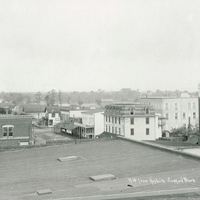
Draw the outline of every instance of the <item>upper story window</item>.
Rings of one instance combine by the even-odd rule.
[[[193,104],[193,109],[196,109],[196,105],[194,101]]]
[[[55,112],[52,112],[52,115],[50,116],[55,117]]]
[[[130,113],[132,116],[134,113],[134,109],[132,107]]]
[[[196,119],[196,114],[197,113],[193,112],[193,119]]]
[[[119,116],[119,124],[121,124],[121,118]]]
[[[178,110],[178,105],[179,104],[175,103],[175,110]]]
[[[110,115],[109,117],[109,123],[110,121]]]
[[[175,118],[177,121],[178,117],[178,113],[175,113]]]
[[[149,124],[149,117],[146,117],[146,124]]]
[[[183,119],[187,118],[186,117],[186,113],[184,111],[183,115]]]
[[[114,123],[114,117],[112,117],[112,123]]]
[[[150,133],[150,129],[148,128],[146,128],[146,135],[149,135]]]
[[[3,135],[5,137],[12,137],[14,132],[14,126],[12,125],[4,125],[3,127],[2,125]]]
[[[147,115],[148,113],[149,115],[149,108],[147,108],[145,110]]]
[[[134,118],[130,118],[130,124],[133,125],[134,123]]]
[[[188,109],[191,110],[191,103],[188,103]]]
[[[168,103],[165,103],[165,109],[168,110]]]
[[[107,115],[105,117],[106,119],[106,123],[107,121]]]
[[[168,121],[169,117],[169,114],[167,112],[166,114],[166,118]]]

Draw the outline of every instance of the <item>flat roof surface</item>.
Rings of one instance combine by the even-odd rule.
[[[62,200],[73,199],[69,197],[79,197],[92,196],[96,199],[104,199],[105,195],[109,200],[114,194],[116,198],[123,194],[149,194],[154,191],[158,192],[162,195],[162,191],[192,191],[200,185],[200,161],[145,146],[131,142],[122,140],[101,140],[99,141],[85,142],[60,145],[4,152],[0,152],[0,199],[6,200],[9,199],[19,200],[52,199]],[[117,178],[111,181],[94,182],[88,178],[99,174],[114,174]],[[60,157],[72,156],[80,156],[80,159],[67,162],[60,162],[56,159]],[[53,194],[38,196],[36,192],[47,188],[51,190]],[[183,180],[184,177],[185,182],[178,183],[174,180]],[[133,187],[128,187],[127,184],[132,184]]]

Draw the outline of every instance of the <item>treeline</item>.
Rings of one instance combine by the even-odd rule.
[[[53,105],[58,104],[56,105],[69,104],[78,104],[80,105],[84,103],[96,103],[100,105],[102,101],[103,100],[107,99],[111,99],[117,101],[133,101],[141,97],[160,96],[176,97],[180,96],[182,92],[188,92],[186,91],[178,91],[180,90],[172,91],[163,91],[159,90],[153,91],[148,91],[142,92],[138,90],[133,90],[128,88],[124,88],[118,91],[105,91],[101,90],[86,92],[76,92],[78,91],[69,92],[57,91],[53,89],[51,91],[47,92],[25,93],[3,92],[0,93],[0,98],[3,103],[12,103],[16,105],[20,104],[31,103],[43,103],[49,105]],[[191,94],[189,95],[196,96],[199,94],[196,92],[193,93],[189,93]]]

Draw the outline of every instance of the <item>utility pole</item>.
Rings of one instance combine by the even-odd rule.
[[[199,132],[199,136],[200,134],[200,84],[198,84],[198,118]]]
[[[199,136],[200,134],[200,96],[198,96],[198,114],[199,128]]]

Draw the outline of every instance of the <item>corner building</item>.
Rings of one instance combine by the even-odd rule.
[[[104,128],[105,132],[107,132],[121,136],[129,139],[140,140],[155,140],[160,137],[161,137],[162,133],[161,128],[162,123],[159,114],[156,114],[155,110],[150,106],[142,104],[136,103],[132,103],[127,104],[125,103],[122,103],[118,104],[114,104],[105,106],[104,121],[105,126]]]

